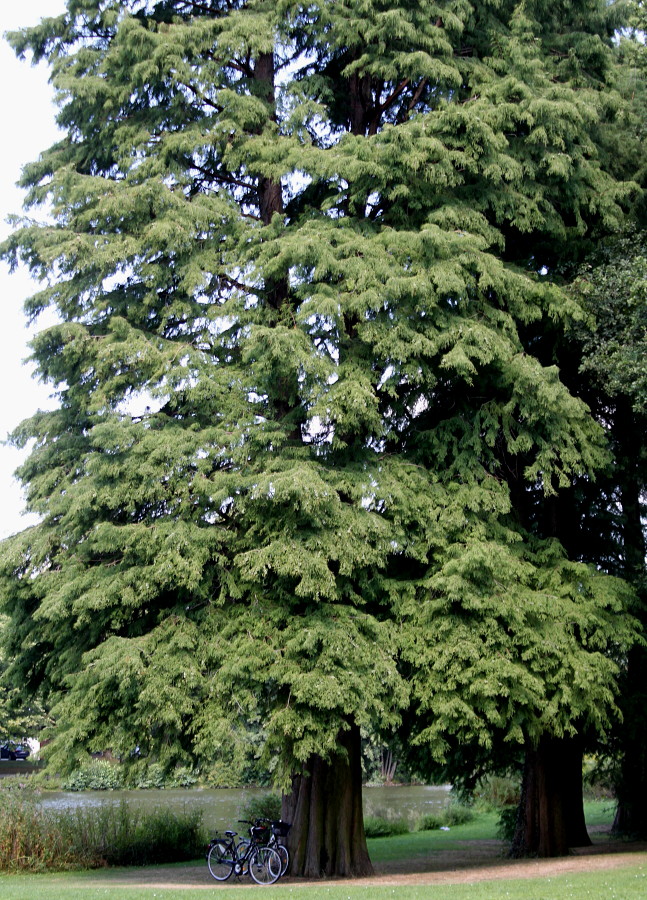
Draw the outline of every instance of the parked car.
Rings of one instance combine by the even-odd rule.
[[[10,747],[8,743],[0,747],[0,760],[25,760],[30,756],[30,751],[28,747],[23,745],[18,745],[14,747]]]

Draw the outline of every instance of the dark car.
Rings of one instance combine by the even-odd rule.
[[[14,749],[7,744],[0,747],[0,760],[26,760],[30,754],[30,751],[28,747],[21,745],[17,745]]]

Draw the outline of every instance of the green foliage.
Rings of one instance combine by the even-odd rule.
[[[430,712],[429,724],[416,740],[428,742],[440,757],[449,746],[450,734],[488,748],[500,728],[508,741],[520,742],[526,737],[533,740],[546,731],[559,736],[573,732],[578,721],[588,721],[593,728],[602,732],[609,726],[614,709],[615,680],[620,667],[614,659],[616,642],[630,645],[636,623],[622,616],[632,594],[620,580],[602,577],[590,567],[569,562],[556,542],[537,544],[529,537],[524,544],[510,532],[508,546],[488,540],[480,522],[478,528],[482,536],[481,545],[468,546],[467,523],[445,567],[429,581],[429,599],[412,607],[411,614],[418,626],[405,653],[415,668],[412,678],[415,694]],[[592,665],[596,672],[596,686],[591,685]],[[624,636],[616,630],[621,621],[626,629]],[[534,710],[533,715],[520,714],[523,709]]]
[[[396,734],[381,735],[378,730],[372,731],[365,730],[362,734],[362,766],[364,783],[369,784],[409,783],[416,780],[415,774],[408,765],[406,751],[402,744],[402,739]]]
[[[604,421],[614,458],[596,492],[589,489],[582,499],[589,508],[599,509],[597,534],[587,551],[598,565],[622,575],[632,584],[636,593],[631,607],[639,622],[637,638],[624,663],[620,683],[621,717],[602,752],[607,784],[612,783],[619,802],[617,831],[632,835],[647,834],[647,811],[638,799],[647,788],[647,770],[644,764],[644,749],[647,738],[645,674],[647,667],[645,640],[647,633],[647,590],[645,522],[645,487],[647,483],[647,456],[644,442],[635,439],[647,426],[647,385],[645,361],[647,317],[647,242],[645,232],[635,229],[619,235],[600,246],[595,257],[579,270],[571,288],[590,316],[575,332],[583,350],[579,377],[593,399],[592,405],[600,421]],[[619,499],[614,505],[607,501],[612,494]]]
[[[380,816],[366,816],[364,819],[364,827],[366,838],[387,837],[409,833],[410,829],[406,820],[402,819],[392,819]]]
[[[92,759],[71,773],[61,784],[61,789],[73,791],[94,790],[113,790],[125,787],[139,789],[189,788],[198,782],[198,776],[191,767],[180,766],[168,771],[160,763],[148,762],[134,766],[127,767],[120,763],[99,759]],[[41,782],[44,787],[48,786],[47,773]]]
[[[647,234],[634,234],[620,236],[599,248],[595,261],[582,268],[572,287],[592,317],[590,331],[580,330],[583,342],[582,372],[589,374],[594,381],[610,398],[622,396],[628,399],[637,414],[647,415],[647,373],[644,361],[647,350]]]
[[[11,266],[23,260],[44,286],[25,306],[32,320],[48,309],[56,318],[31,344],[36,372],[54,391],[60,406],[21,423],[12,440],[31,450],[19,473],[40,523],[0,547],[0,594],[6,615],[7,679],[43,692],[57,721],[50,757],[60,772],[108,746],[124,759],[136,743],[166,771],[194,758],[213,784],[236,783],[253,763],[283,785],[314,756],[331,757],[347,724],[389,735],[406,719],[418,745],[441,761],[455,746],[533,743],[544,733],[604,732],[615,715],[619,663],[634,634],[625,585],[568,553],[546,523],[549,504],[609,462],[604,431],[560,374],[545,340],[583,317],[577,301],[540,270],[620,223],[635,187],[609,158],[611,123],[624,109],[614,86],[616,9],[603,2],[567,2],[557,9],[459,0],[453,6],[358,0],[307,6],[287,0],[237,5],[68,0],[65,14],[9,36],[16,51],[49,61],[60,107],[61,140],[23,171],[28,214],[0,250]],[[52,222],[38,222],[39,208],[51,209]]]
[[[240,816],[242,820],[254,821],[258,818],[265,818],[275,822],[281,820],[281,798],[279,794],[273,793],[266,793],[259,795],[252,795],[243,801],[240,810]]]
[[[452,803],[444,810],[443,815],[445,823],[449,826],[454,826],[463,825],[472,821],[475,815],[473,810],[469,807],[461,804]]]
[[[517,824],[518,816],[518,811],[517,807],[510,806],[500,809],[497,829],[496,833],[498,838],[512,844]]]
[[[509,776],[490,775],[480,784],[474,794],[475,800],[482,806],[488,808],[499,809],[512,806],[517,807],[520,800],[520,779]]]
[[[450,805],[437,814],[429,814],[424,816],[417,822],[416,831],[423,831],[434,830],[445,827],[455,827],[460,825],[464,825],[474,820],[475,816],[473,809],[463,804],[455,803],[451,803]]]
[[[117,808],[104,807],[95,815],[85,809],[70,826],[75,834],[81,833],[89,846],[94,848],[98,858],[109,865],[118,866],[130,865],[137,866],[174,861],[194,860],[203,857],[205,841],[200,812],[171,813],[166,809],[158,809],[145,814],[123,803]]]
[[[93,759],[83,765],[80,769],[76,770],[63,782],[62,789],[69,791],[98,790],[116,790],[123,787],[123,771],[119,765],[102,759]]]
[[[160,789],[165,787],[167,781],[166,772],[163,766],[158,763],[151,763],[145,766],[144,770],[137,773],[134,787],[141,789]]]
[[[170,773],[169,784],[170,787],[174,787],[189,788],[196,784],[198,780],[198,776],[193,769],[187,766],[179,766]]]
[[[195,859],[202,855],[205,839],[199,813],[178,814],[168,810],[156,810],[148,814],[134,809],[124,802],[116,806],[109,804],[54,812],[40,808],[38,795],[28,787],[4,781],[0,790],[0,870],[28,869],[33,870],[101,867],[106,865],[139,865]]]
[[[440,829],[444,824],[444,818],[442,814],[426,814],[417,822],[416,829],[418,831],[430,831]]]
[[[26,690],[24,685],[17,685],[5,677],[8,665],[4,657],[0,655],[0,734],[2,741],[12,738],[17,741],[22,741],[28,738],[36,738],[40,733],[50,722],[49,716],[39,697],[30,690]],[[0,617],[0,632],[7,624],[5,617]]]

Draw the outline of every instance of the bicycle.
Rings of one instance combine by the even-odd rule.
[[[288,869],[290,860],[288,848],[278,839],[287,837],[292,823],[270,820],[264,817],[260,817],[253,822],[246,820],[239,820],[240,823],[249,825],[251,834],[251,827],[257,826],[269,828],[270,832],[266,840],[266,845],[277,851],[281,859],[281,877],[285,874]],[[242,838],[238,845],[249,843],[248,839]]]
[[[242,840],[236,844],[237,831],[226,831],[224,836],[217,835],[210,841],[207,856],[207,863],[210,874],[218,881],[226,881],[233,873],[238,877],[247,873],[258,885],[269,885],[277,881],[281,874],[282,861],[278,852],[267,844],[269,827],[261,825],[253,825],[250,829],[251,840]]]

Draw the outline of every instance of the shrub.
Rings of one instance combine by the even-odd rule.
[[[154,762],[147,765],[143,772],[139,772],[134,786],[139,789],[161,789],[165,787],[166,781],[166,773],[164,767],[159,763]]]
[[[93,759],[71,774],[67,780],[63,782],[62,789],[70,791],[97,790],[95,791],[120,789],[123,785],[122,771],[118,765],[102,759]]]
[[[421,831],[438,830],[444,823],[444,817],[440,814],[428,814],[417,822],[416,830]]]
[[[145,760],[139,760],[125,768],[125,786],[131,789],[149,790],[171,788],[190,788],[198,782],[198,775],[190,766],[181,766],[168,770],[162,763]]]
[[[86,841],[89,834],[92,838],[90,847],[97,855],[102,863],[115,866],[146,865],[172,861],[176,862],[196,859],[202,855],[206,841],[202,826],[202,816],[199,811],[177,814],[166,808],[146,812],[130,807],[125,801],[116,807],[104,806],[98,810],[94,809],[75,810],[74,833]]]
[[[52,869],[88,868],[106,865],[140,865],[197,859],[202,855],[206,839],[202,826],[200,812],[178,814],[166,809],[147,812],[130,807],[126,802],[72,810],[43,811],[38,802],[38,795],[29,786],[3,785],[0,789],[0,870],[27,869],[31,870]]]
[[[275,793],[267,793],[259,795],[253,795],[246,800],[241,807],[240,812],[240,818],[246,820],[253,821],[259,818],[266,818],[273,821],[281,819],[281,796]]]
[[[188,788],[194,785],[198,779],[192,768],[186,767],[177,767],[171,774],[168,780],[169,786],[174,787]]]
[[[448,826],[456,826],[464,824],[474,819],[474,812],[470,807],[456,803],[450,805],[444,810],[443,815],[444,824]]]
[[[454,803],[447,807],[439,813],[426,815],[417,823],[416,830],[420,831],[435,830],[445,826],[452,827],[470,822],[474,817],[474,813],[471,808],[458,803]]]
[[[511,843],[514,837],[517,819],[517,806],[509,806],[500,810],[496,832],[498,838]]]
[[[475,794],[477,800],[487,808],[501,809],[507,806],[517,806],[520,800],[520,783],[519,779],[506,776],[489,776],[480,786]]]
[[[406,834],[410,831],[408,823],[403,819],[388,819],[382,816],[366,816],[364,820],[365,833],[367,838],[383,837]]]

